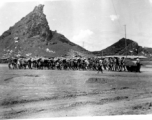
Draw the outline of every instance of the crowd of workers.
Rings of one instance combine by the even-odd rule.
[[[60,70],[88,70],[99,71],[103,72],[103,70],[114,71],[127,71],[125,63],[125,58],[123,57],[121,58],[117,57],[99,58],[41,58],[43,57],[39,58],[38,57],[36,58],[15,58],[9,59],[8,65],[9,69],[43,69]]]

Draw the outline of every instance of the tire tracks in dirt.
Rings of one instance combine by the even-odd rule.
[[[47,101],[61,99],[72,99],[77,97],[86,96],[95,95],[104,94],[108,94],[108,92],[115,92],[115,90],[126,90],[130,88],[128,87],[122,87],[120,88],[114,88],[107,90],[101,91],[97,91],[95,90],[91,92],[87,93],[88,92],[84,92],[76,93],[78,92],[74,93],[71,93],[67,95],[61,96],[57,96],[47,97],[36,99],[29,99],[31,100],[27,99],[21,99],[19,100],[15,98],[8,98],[3,100],[0,105],[4,107],[10,107],[10,106],[22,104],[34,102]]]
[[[10,118],[13,118],[26,115],[27,114],[32,114],[41,112],[46,111],[44,112],[49,111],[58,111],[62,110],[69,109],[82,106],[87,105],[102,105],[114,102],[118,102],[123,100],[127,100],[130,98],[127,96],[116,96],[118,97],[109,98],[105,98],[98,101],[93,101],[77,102],[73,103],[64,105],[63,106],[48,108],[44,108],[46,107],[39,109],[34,109],[36,108],[30,109],[25,109],[17,110],[5,111],[5,114],[1,117],[6,119]]]
[[[102,105],[111,103],[116,102],[125,101],[129,101],[131,97],[125,96],[115,96],[117,97],[108,98],[104,98],[100,100],[96,101],[86,101],[82,102],[82,101],[69,104],[62,105],[58,107],[52,108],[46,108],[46,107],[39,109],[32,108],[30,109],[24,109],[17,111],[6,111],[4,115],[3,114],[3,118],[14,118],[14,117],[22,115],[38,113],[44,111],[57,111],[62,110],[69,109],[86,105]],[[112,88],[108,90],[102,91],[94,91],[89,93],[83,92],[72,94],[67,95],[63,96],[58,96],[48,97],[37,99],[28,100],[22,99],[23,100],[9,99],[5,99],[1,104],[1,106],[6,108],[15,107],[15,105],[19,105],[28,103],[32,103],[44,101],[56,100],[61,99],[61,100],[68,99],[77,98],[75,97],[84,96],[95,95],[104,94],[104,93],[108,94],[108,92],[115,92],[117,90],[126,90],[131,89],[128,87],[122,87],[118,88]],[[143,95],[146,93],[143,93],[139,93],[138,96],[134,96],[131,99],[137,99]],[[137,108],[141,108],[139,107],[137,105]],[[147,93],[147,94],[151,94],[149,93]],[[135,110],[136,108],[136,107],[134,108]]]
[[[39,77],[39,75],[22,75],[20,76],[16,76],[7,78],[6,77],[3,81],[7,82],[11,80],[12,79],[20,77]]]

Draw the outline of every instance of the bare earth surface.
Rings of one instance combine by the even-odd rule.
[[[0,65],[0,119],[18,118],[22,119],[27,118],[61,117],[70,116],[92,116],[119,115],[123,115],[152,114],[152,68],[141,68],[142,73],[116,72],[110,72],[105,70],[103,74],[99,74],[95,71],[74,71],[40,70],[9,70],[6,65]]]

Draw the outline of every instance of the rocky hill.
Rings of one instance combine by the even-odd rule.
[[[132,40],[128,39],[125,40],[125,38],[120,39],[118,42],[117,42],[108,47],[107,48],[100,51],[96,51],[92,53],[98,56],[105,55],[103,56],[108,55],[143,55],[147,57],[152,57],[152,48],[143,48],[143,47],[138,45],[138,43]],[[126,40],[126,44],[125,42]]]
[[[0,36],[0,58],[4,58],[14,56],[22,56],[26,57],[35,56],[56,57],[72,55],[68,53],[72,53],[73,56],[77,54],[77,56],[80,52],[82,57],[83,56],[92,55],[92,53],[77,45],[68,40],[64,35],[60,34],[55,31],[51,31],[47,21],[46,16],[43,12],[44,5],[39,5],[34,8],[34,10],[24,17],[13,26],[11,27]]]

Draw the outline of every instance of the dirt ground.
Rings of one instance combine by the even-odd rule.
[[[69,117],[78,116],[94,116],[129,115],[133,115],[152,114],[152,67],[141,67],[141,73],[117,72],[104,71],[104,73],[97,74],[97,71],[71,71],[43,70],[9,70],[6,65],[0,65],[0,119],[14,119],[18,118],[23,119],[28,118],[61,117],[71,116]]]

